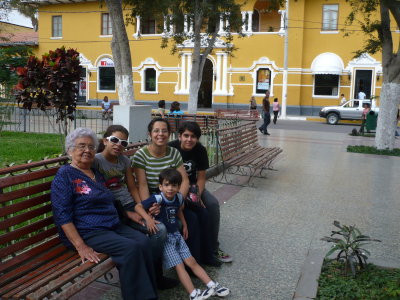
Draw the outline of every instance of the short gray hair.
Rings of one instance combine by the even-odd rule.
[[[95,147],[97,148],[98,144],[98,140],[96,135],[91,129],[87,128],[76,128],[76,129],[68,134],[65,141],[65,151],[68,153],[70,149],[74,147],[76,139],[83,137],[90,137],[93,141]]]

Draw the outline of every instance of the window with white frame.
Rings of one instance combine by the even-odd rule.
[[[155,34],[156,32],[156,23],[155,19],[154,19],[146,18],[148,19],[143,19],[141,22],[141,33],[144,34]]]
[[[99,61],[98,66],[98,90],[103,91],[115,91],[115,70],[113,61],[109,58],[104,58]]]
[[[52,16],[52,37],[62,37],[62,16]]]
[[[337,31],[338,29],[338,15],[339,5],[337,4],[327,4],[323,6],[322,30],[327,31]]]
[[[147,68],[144,72],[144,90],[148,92],[155,92],[156,90],[156,70],[153,68]]]
[[[339,84],[339,75],[325,74],[317,74],[315,75],[314,88],[314,96],[338,96]]]
[[[110,13],[102,13],[101,18],[101,35],[112,35],[112,27],[111,18],[109,14]]]
[[[258,94],[266,94],[264,93],[268,90],[270,90],[271,78],[271,73],[270,69],[266,68],[261,68],[257,70],[256,92]]]

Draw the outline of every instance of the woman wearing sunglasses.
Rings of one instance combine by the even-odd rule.
[[[173,280],[172,284],[170,279],[162,276],[162,253],[163,247],[167,234],[166,228],[164,224],[156,221],[157,228],[151,232],[148,232],[143,220],[141,216],[135,212],[134,207],[136,203],[140,201],[139,193],[136,186],[130,159],[126,156],[122,154],[128,144],[129,131],[121,125],[110,125],[107,129],[103,136],[103,140],[99,147],[99,153],[95,155],[94,167],[104,176],[106,187],[112,191],[115,197],[118,210],[123,223],[150,236],[151,248],[155,264],[157,284],[158,288],[163,289],[174,287],[177,283]],[[159,207],[157,206],[150,209],[151,213],[159,213]]]

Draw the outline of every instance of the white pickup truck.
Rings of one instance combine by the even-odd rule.
[[[364,100],[356,99],[352,99],[343,104],[339,106],[331,106],[323,107],[319,113],[319,117],[326,118],[327,124],[333,125],[337,124],[341,120],[362,120],[363,105],[368,102],[371,106],[371,110],[377,113],[379,112],[379,108],[376,105],[376,101],[372,99],[372,104],[370,99],[362,99]]]

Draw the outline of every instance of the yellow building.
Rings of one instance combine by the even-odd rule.
[[[289,10],[270,10],[268,0],[249,0],[242,8],[242,18],[246,21],[243,27],[244,37],[235,36],[233,43],[238,49],[232,58],[225,51],[223,24],[221,23],[220,37],[204,68],[203,79],[199,95],[199,108],[248,108],[250,96],[255,96],[259,105],[266,90],[270,90],[272,99],[276,97],[281,102],[284,82],[285,24],[285,17],[288,11],[287,84],[287,114],[301,114],[308,115],[318,112],[321,106],[338,104],[343,93],[347,99],[356,98],[361,89],[369,97],[380,94],[382,75],[381,55],[372,55],[366,54],[354,60],[354,51],[360,49],[363,44],[364,37],[357,26],[349,27],[353,34],[345,38],[342,29],[350,9],[345,0],[289,0]],[[82,75],[83,79],[80,85],[80,100],[93,103],[106,96],[116,101],[118,97],[115,88],[114,72],[111,48],[112,30],[107,8],[96,1],[62,0],[43,0],[39,10],[39,55],[61,46],[77,49],[81,54]],[[161,98],[168,102],[179,101],[185,110],[189,92],[192,43],[188,40],[179,49],[179,55],[170,55],[170,48],[161,49],[161,37],[170,30],[164,27],[164,33],[159,31],[158,20],[141,20],[137,18],[136,25],[128,25],[127,29],[132,57],[135,102],[155,105]],[[398,42],[398,32],[393,36]],[[185,30],[192,30],[187,25]]]

